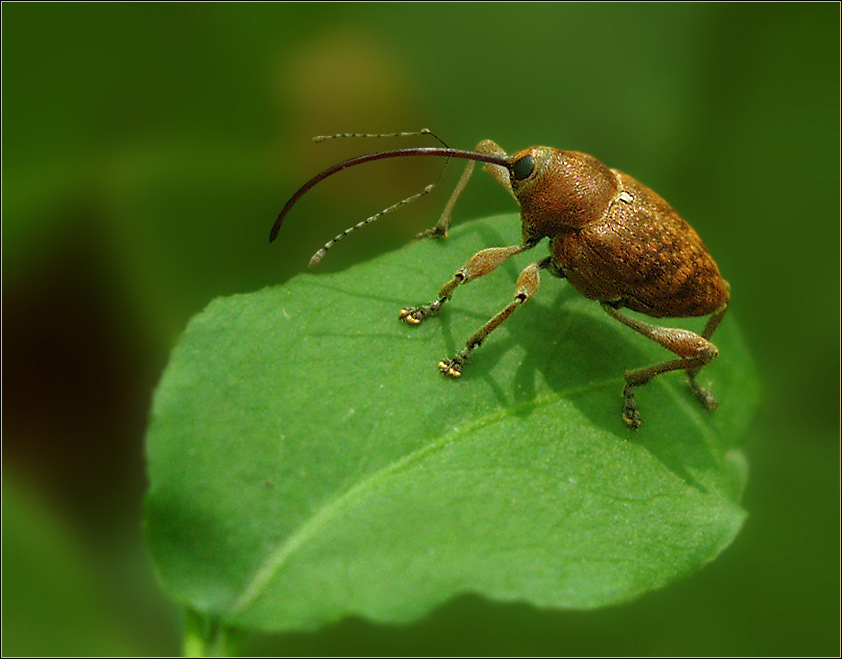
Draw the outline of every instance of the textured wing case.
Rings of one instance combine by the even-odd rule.
[[[577,289],[589,298],[621,303],[625,307],[656,317],[681,317],[707,315],[722,306],[729,298],[727,283],[722,280],[717,265],[696,232],[657,194],[631,177],[618,172],[624,192],[611,206],[602,220],[581,229],[560,234],[553,242],[553,253],[564,274]]]

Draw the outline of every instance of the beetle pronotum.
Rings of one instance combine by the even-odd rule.
[[[632,428],[640,427],[641,419],[635,399],[635,388],[668,371],[685,370],[693,394],[705,408],[715,409],[716,399],[695,380],[699,370],[719,355],[710,338],[726,312],[730,297],[728,284],[721,276],[717,265],[694,229],[662,198],[630,176],[607,166],[588,154],[536,146],[509,155],[493,141],[484,140],[472,151],[443,148],[414,148],[372,153],[351,159],[328,168],[303,185],[285,205],[271,230],[270,241],[274,240],[287,213],[304,193],[328,176],[352,166],[376,160],[401,157],[444,157],[470,160],[437,225],[418,237],[446,237],[453,205],[467,183],[477,160],[515,199],[521,207],[522,239],[519,245],[483,249],[471,257],[440,290],[431,303],[400,309],[399,318],[414,325],[439,312],[458,287],[492,272],[510,257],[535,247],[543,238],[550,238],[549,255],[528,265],[517,278],[514,300],[473,334],[458,355],[438,362],[442,374],[459,377],[469,356],[515,309],[529,300],[538,290],[541,270],[565,279],[587,298],[597,300],[610,316],[674,353],[678,358],[625,372],[623,420]],[[623,307],[654,317],[711,316],[701,334],[647,323],[620,311]],[[345,231],[314,255],[311,266],[318,262],[329,248],[350,232],[430,191],[434,185]]]

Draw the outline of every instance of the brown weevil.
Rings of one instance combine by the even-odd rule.
[[[660,196],[627,174],[608,167],[589,154],[546,147],[532,147],[509,155],[493,141],[485,140],[473,152],[446,148],[414,148],[372,153],[339,163],[319,174],[299,189],[284,207],[271,230],[270,241],[276,237],[284,217],[303,194],[321,180],[348,167],[383,158],[430,156],[470,160],[437,225],[417,237],[446,237],[452,208],[468,181],[477,160],[485,163],[484,167],[515,199],[521,207],[522,239],[519,245],[483,249],[471,257],[441,289],[432,303],[400,309],[399,318],[414,325],[439,312],[458,287],[495,270],[510,257],[535,247],[543,238],[549,238],[549,256],[529,264],[518,276],[513,301],[472,335],[461,352],[438,363],[442,374],[459,377],[468,358],[489,334],[538,291],[541,270],[569,281],[582,295],[599,302],[607,314],[675,354],[678,358],[625,372],[623,420],[633,429],[642,424],[635,398],[635,388],[664,373],[676,370],[686,371],[692,393],[707,410],[716,408],[716,398],[695,381],[699,370],[718,356],[718,350],[709,339],[727,311],[730,288],[703,242],[691,226]],[[710,316],[701,335],[680,328],[666,328],[641,321],[622,312],[623,307],[656,318]],[[335,242],[354,230],[432,190],[432,184],[422,192],[387,209],[337,236],[312,258],[313,266]]]

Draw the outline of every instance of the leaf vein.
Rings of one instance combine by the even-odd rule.
[[[344,491],[335,498],[327,502],[271,553],[248,583],[240,596],[235,599],[230,614],[237,615],[256,601],[290,557],[306,542],[317,535],[333,518],[365,496],[368,491],[386,479],[400,473],[435,452],[450,446],[461,437],[469,437],[476,431],[499,422],[522,410],[539,408],[578,394],[615,384],[616,379],[592,382],[582,386],[546,395],[515,406],[503,408],[466,426],[460,427],[435,439],[426,445],[381,468]]]

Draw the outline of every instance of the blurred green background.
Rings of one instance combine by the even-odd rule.
[[[386,627],[352,619],[317,633],[258,638],[245,651],[273,654],[834,655],[839,653],[840,11],[838,3],[744,4],[3,4],[2,10],[3,586],[3,654],[172,654],[180,651],[179,612],[159,594],[142,546],[140,523],[144,478],[142,443],[151,393],[185,322],[214,297],[280,283],[304,269],[310,255],[333,234],[435,181],[441,164],[425,160],[371,164],[335,177],[301,201],[270,248],[268,231],[285,200],[314,173],[352,154],[433,142],[429,139],[313,143],[313,134],[432,129],[453,147],[470,148],[489,137],[511,152],[537,143],[587,152],[631,174],[666,197],[700,232],[732,286],[733,316],[749,338],[763,381],[765,403],[746,445],[752,472],[744,504],[751,515],[736,542],[718,560],[685,582],[626,606],[588,613],[549,611],[466,596],[408,627]],[[337,271],[399,245],[435,221],[461,168],[456,166],[436,193],[338,246],[320,268]],[[456,207],[456,220],[513,211],[511,199],[487,176],[476,176]]]

